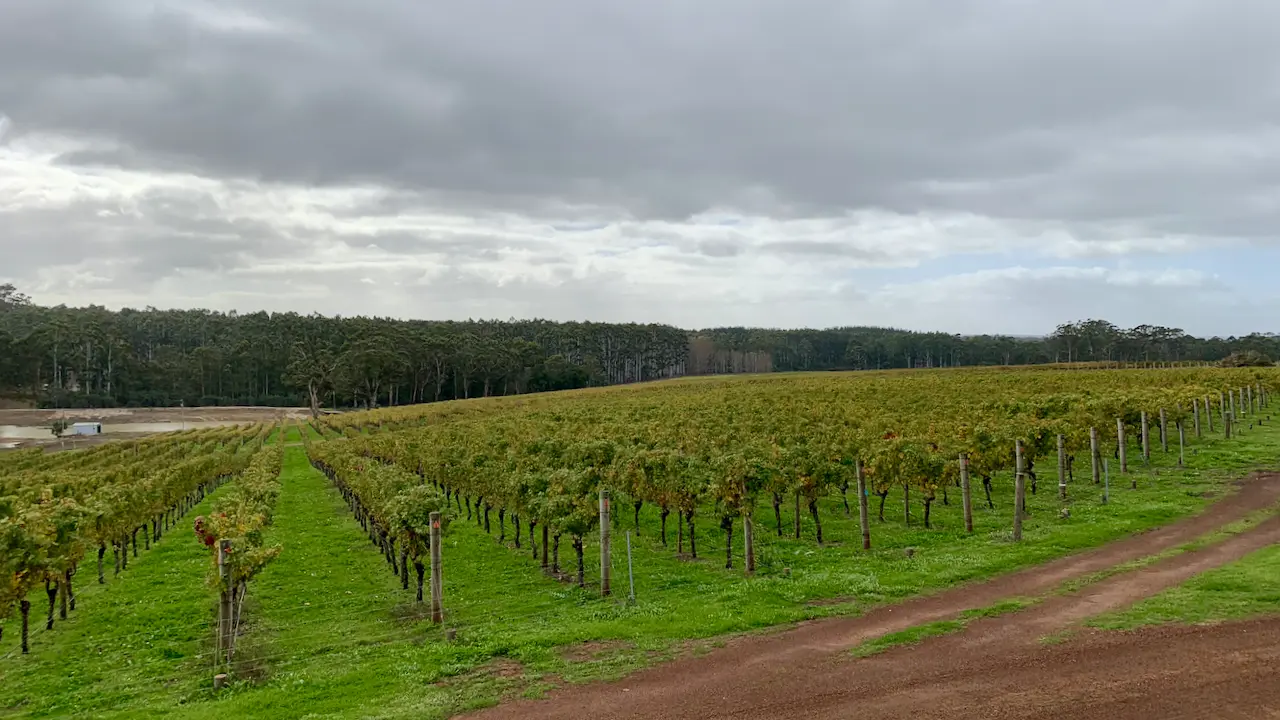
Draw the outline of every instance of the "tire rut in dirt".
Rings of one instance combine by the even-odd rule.
[[[788,702],[735,714],[713,712],[703,717],[784,718],[812,718],[823,720],[853,717],[873,719],[924,718],[1036,719],[1065,718],[1092,720],[1239,718],[1275,717],[1280,705],[1280,617],[1225,625],[1156,627],[1133,632],[1091,632],[1061,645],[1019,644],[997,653],[972,655],[963,643],[930,643],[916,651],[868,659],[845,676],[844,686],[833,692],[809,694],[798,690]],[[930,662],[917,662],[927,655]]]
[[[946,643],[973,642],[979,635],[942,638],[915,650],[854,662],[846,651],[867,640],[934,621],[953,618],[967,610],[985,607],[1007,598],[1042,595],[1064,583],[1174,548],[1280,501],[1280,474],[1256,474],[1239,483],[1239,488],[1198,515],[1098,548],[980,583],[960,587],[898,605],[879,608],[859,617],[814,621],[780,633],[734,639],[724,648],[700,657],[682,659],[643,671],[621,681],[580,686],[553,692],[547,700],[508,703],[475,715],[482,718],[637,718],[810,717],[827,702],[840,709],[831,717],[880,717],[866,714],[866,699],[914,676],[917,666],[932,666],[924,681],[912,686],[911,693],[923,693],[950,676],[976,675],[975,691],[991,680],[990,671],[979,659],[988,653],[969,649],[945,659]],[[1190,568],[1182,563],[1199,562],[1206,568],[1276,531],[1276,524],[1270,521],[1229,541],[1227,551],[1211,546],[1212,554],[1190,553],[1150,566],[1172,578],[1181,576],[1172,567]],[[1043,651],[1030,630],[1011,644],[989,643],[994,656]],[[1071,600],[1049,608],[1064,611],[1069,622],[1079,610],[1067,612]],[[873,670],[887,662],[900,663],[884,675]],[[922,717],[919,707],[910,715],[886,714],[882,717]],[[1075,603],[1088,603],[1088,593],[1078,593]],[[1148,579],[1148,587],[1163,588],[1163,583]],[[996,715],[989,717],[1042,717],[1038,715]],[[988,717],[961,712],[963,717]],[[880,679],[868,686],[871,675]]]

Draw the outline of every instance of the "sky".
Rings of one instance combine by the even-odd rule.
[[[1280,2],[1270,0],[542,0],[536,4],[503,0],[0,0],[0,277],[43,304],[290,311],[435,319],[522,318],[667,323],[683,327],[880,325],[961,333],[1042,334],[1065,322],[1099,316],[1123,326],[1160,323],[1207,336],[1280,331]]]

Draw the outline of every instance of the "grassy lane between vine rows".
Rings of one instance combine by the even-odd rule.
[[[308,440],[315,441],[326,439],[321,435],[310,422],[303,422],[300,426],[300,432],[305,434]]]
[[[249,631],[252,642],[235,665],[236,685],[193,717],[251,716],[255,717],[346,716],[371,698],[398,690],[397,674],[377,663],[385,648],[414,641],[413,626],[400,621],[393,610],[403,601],[397,580],[386,569],[326,478],[310,467],[303,447],[287,446],[284,460],[281,493],[269,539],[285,547],[282,556],[253,581],[253,623]],[[301,438],[296,426],[290,426],[285,443]]]
[[[542,577],[527,548],[514,550],[510,522],[504,547],[463,516],[455,521],[444,544],[446,611],[460,638],[445,644],[437,631],[414,614],[411,594],[399,590],[386,565],[367,542],[334,491],[306,465],[301,448],[291,448],[286,463],[286,487],[298,495],[283,499],[277,527],[283,533],[288,517],[304,511],[318,531],[310,538],[281,537],[306,564],[355,563],[337,575],[313,565],[293,588],[294,607],[321,594],[349,610],[348,620],[336,615],[323,642],[303,633],[295,642],[284,631],[274,640],[276,659],[266,662],[267,687],[243,690],[235,709],[262,717],[310,713],[317,717],[440,717],[458,710],[490,704],[512,692],[535,695],[559,683],[617,677],[690,647],[711,647],[717,636],[808,618],[857,613],[879,604],[1013,570],[1130,535],[1194,512],[1227,490],[1228,479],[1280,458],[1280,430],[1262,425],[1238,441],[1204,443],[1188,454],[1188,468],[1176,468],[1176,456],[1155,451],[1151,468],[1136,470],[1138,489],[1114,474],[1109,504],[1100,504],[1101,489],[1079,480],[1071,486],[1071,518],[1061,519],[1053,480],[1043,476],[1041,492],[1030,500],[1025,542],[1008,542],[1009,481],[996,479],[996,510],[979,509],[973,537],[963,535],[957,498],[935,509],[933,530],[902,524],[900,504],[888,503],[885,523],[874,523],[876,550],[866,555],[857,547],[857,517],[845,518],[838,499],[828,498],[823,507],[830,542],[820,548],[811,540],[812,528],[802,524],[805,539],[778,538],[761,519],[760,577],[750,580],[723,568],[724,535],[703,519],[698,562],[678,558],[659,544],[657,511],[643,509],[639,537],[633,538],[638,603],[597,599],[592,592]],[[620,520],[615,542],[615,588],[625,597],[624,531],[631,517],[618,504]],[[597,547],[587,546],[588,582],[598,580]],[[566,540],[560,558],[565,569],[572,568],[572,553]],[[298,543],[323,547],[313,558]],[[669,542],[674,550],[676,529],[669,523]],[[317,656],[314,642],[322,642],[326,654]]]
[[[53,631],[44,632],[43,609],[36,603],[32,613],[32,654],[24,657],[8,650],[0,660],[0,716],[64,717],[91,718],[112,709],[149,707],[189,702],[207,692],[209,655],[215,606],[212,591],[205,585],[210,553],[195,542],[188,526],[192,518],[206,511],[218,494],[214,493],[181,519],[150,551],[142,551],[118,577],[112,577],[111,554],[107,555],[106,585],[97,585],[95,561],[87,559],[76,575],[77,608],[66,621],[57,621]],[[18,633],[6,631],[5,640],[17,641]]]
[[[784,538],[775,537],[772,508],[764,504],[757,515],[759,577],[747,579],[740,574],[741,527],[735,526],[735,570],[724,570],[725,535],[710,517],[699,518],[697,561],[675,557],[675,518],[668,523],[669,549],[660,546],[658,511],[646,505],[633,544],[637,602],[628,604],[624,531],[631,528],[631,509],[615,503],[618,525],[614,538],[614,599],[600,600],[593,591],[545,577],[529,552],[527,531],[516,551],[509,522],[504,546],[461,515],[449,529],[444,542],[446,624],[459,632],[453,643],[428,622],[357,525],[335,490],[307,462],[304,447],[287,446],[280,499],[270,540],[284,545],[284,553],[252,582],[245,611],[250,626],[240,651],[239,680],[216,698],[209,689],[211,670],[188,661],[181,679],[165,673],[135,675],[120,684],[137,694],[82,698],[78,707],[125,717],[172,714],[194,718],[240,716],[260,718],[435,717],[490,704],[514,692],[533,696],[562,683],[616,677],[682,652],[710,647],[722,636],[810,618],[859,613],[877,605],[1012,571],[1149,529],[1200,510],[1249,469],[1275,465],[1280,455],[1280,430],[1270,423],[1247,431],[1239,440],[1196,443],[1185,468],[1176,468],[1176,453],[1154,452],[1150,470],[1133,460],[1138,488],[1113,472],[1110,503],[1103,506],[1085,465],[1070,488],[1070,517],[1062,518],[1050,464],[1041,462],[1041,492],[1030,498],[1024,543],[1009,542],[1011,480],[996,477],[993,511],[975,494],[975,534],[963,534],[957,490],[951,490],[950,505],[935,504],[931,531],[921,528],[917,502],[911,527],[903,524],[901,499],[889,498],[885,523],[872,522],[875,551],[860,551],[856,511],[846,519],[838,496],[821,502],[827,545],[817,546],[808,514],[802,517],[803,540],[793,540],[790,514],[783,510]],[[206,623],[214,604],[202,581],[203,565],[189,589],[196,594],[182,616]],[[590,539],[586,549],[588,585],[598,581],[598,546]],[[561,544],[561,567],[572,570],[574,555],[566,537]],[[56,695],[63,684],[33,671],[30,676]],[[154,621],[158,634],[181,620]],[[122,654],[106,665],[120,667],[132,658]],[[101,633],[112,631],[110,619],[99,619]],[[193,541],[190,552],[208,562]],[[156,680],[138,690],[139,678]]]
[[[281,430],[281,441],[287,445],[291,445],[302,441],[302,432],[296,423],[291,422],[284,425]]]

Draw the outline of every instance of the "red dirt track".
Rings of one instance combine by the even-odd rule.
[[[1076,718],[1118,720],[1133,718],[1280,718],[1280,617],[1218,626],[1153,628],[1129,633],[1084,632],[1061,644],[1044,644],[1041,638],[1076,627],[1086,618],[1123,607],[1280,540],[1280,517],[1272,517],[1255,528],[1199,550],[1178,554],[1138,569],[1122,572],[1072,593],[1054,596],[1022,612],[973,622],[963,632],[859,660],[847,652],[864,641],[987,606],[1005,598],[1042,595],[1069,581],[1177,547],[1280,500],[1280,474],[1249,477],[1238,490],[1197,516],[1099,548],[995,579],[872,611],[861,617],[814,621],[780,633],[742,637],[711,653],[654,667],[616,682],[574,686],[551,693],[547,700],[513,702],[475,714],[475,718],[709,719],[714,718]]]

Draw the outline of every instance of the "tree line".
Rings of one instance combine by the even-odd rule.
[[[375,317],[329,317],[313,314],[193,310],[123,309],[37,305],[11,285],[0,285],[0,395],[35,400],[45,407],[244,405],[335,407],[371,407],[628,383],[698,374],[1027,364],[1098,360],[1135,362],[1217,360],[1238,351],[1280,357],[1280,336],[1269,334],[1201,339],[1174,328],[1142,326],[1127,331],[1099,319],[1064,325],[1048,337],[968,336],[868,327],[805,329],[716,328],[692,331],[666,325],[512,320],[423,321]]]

